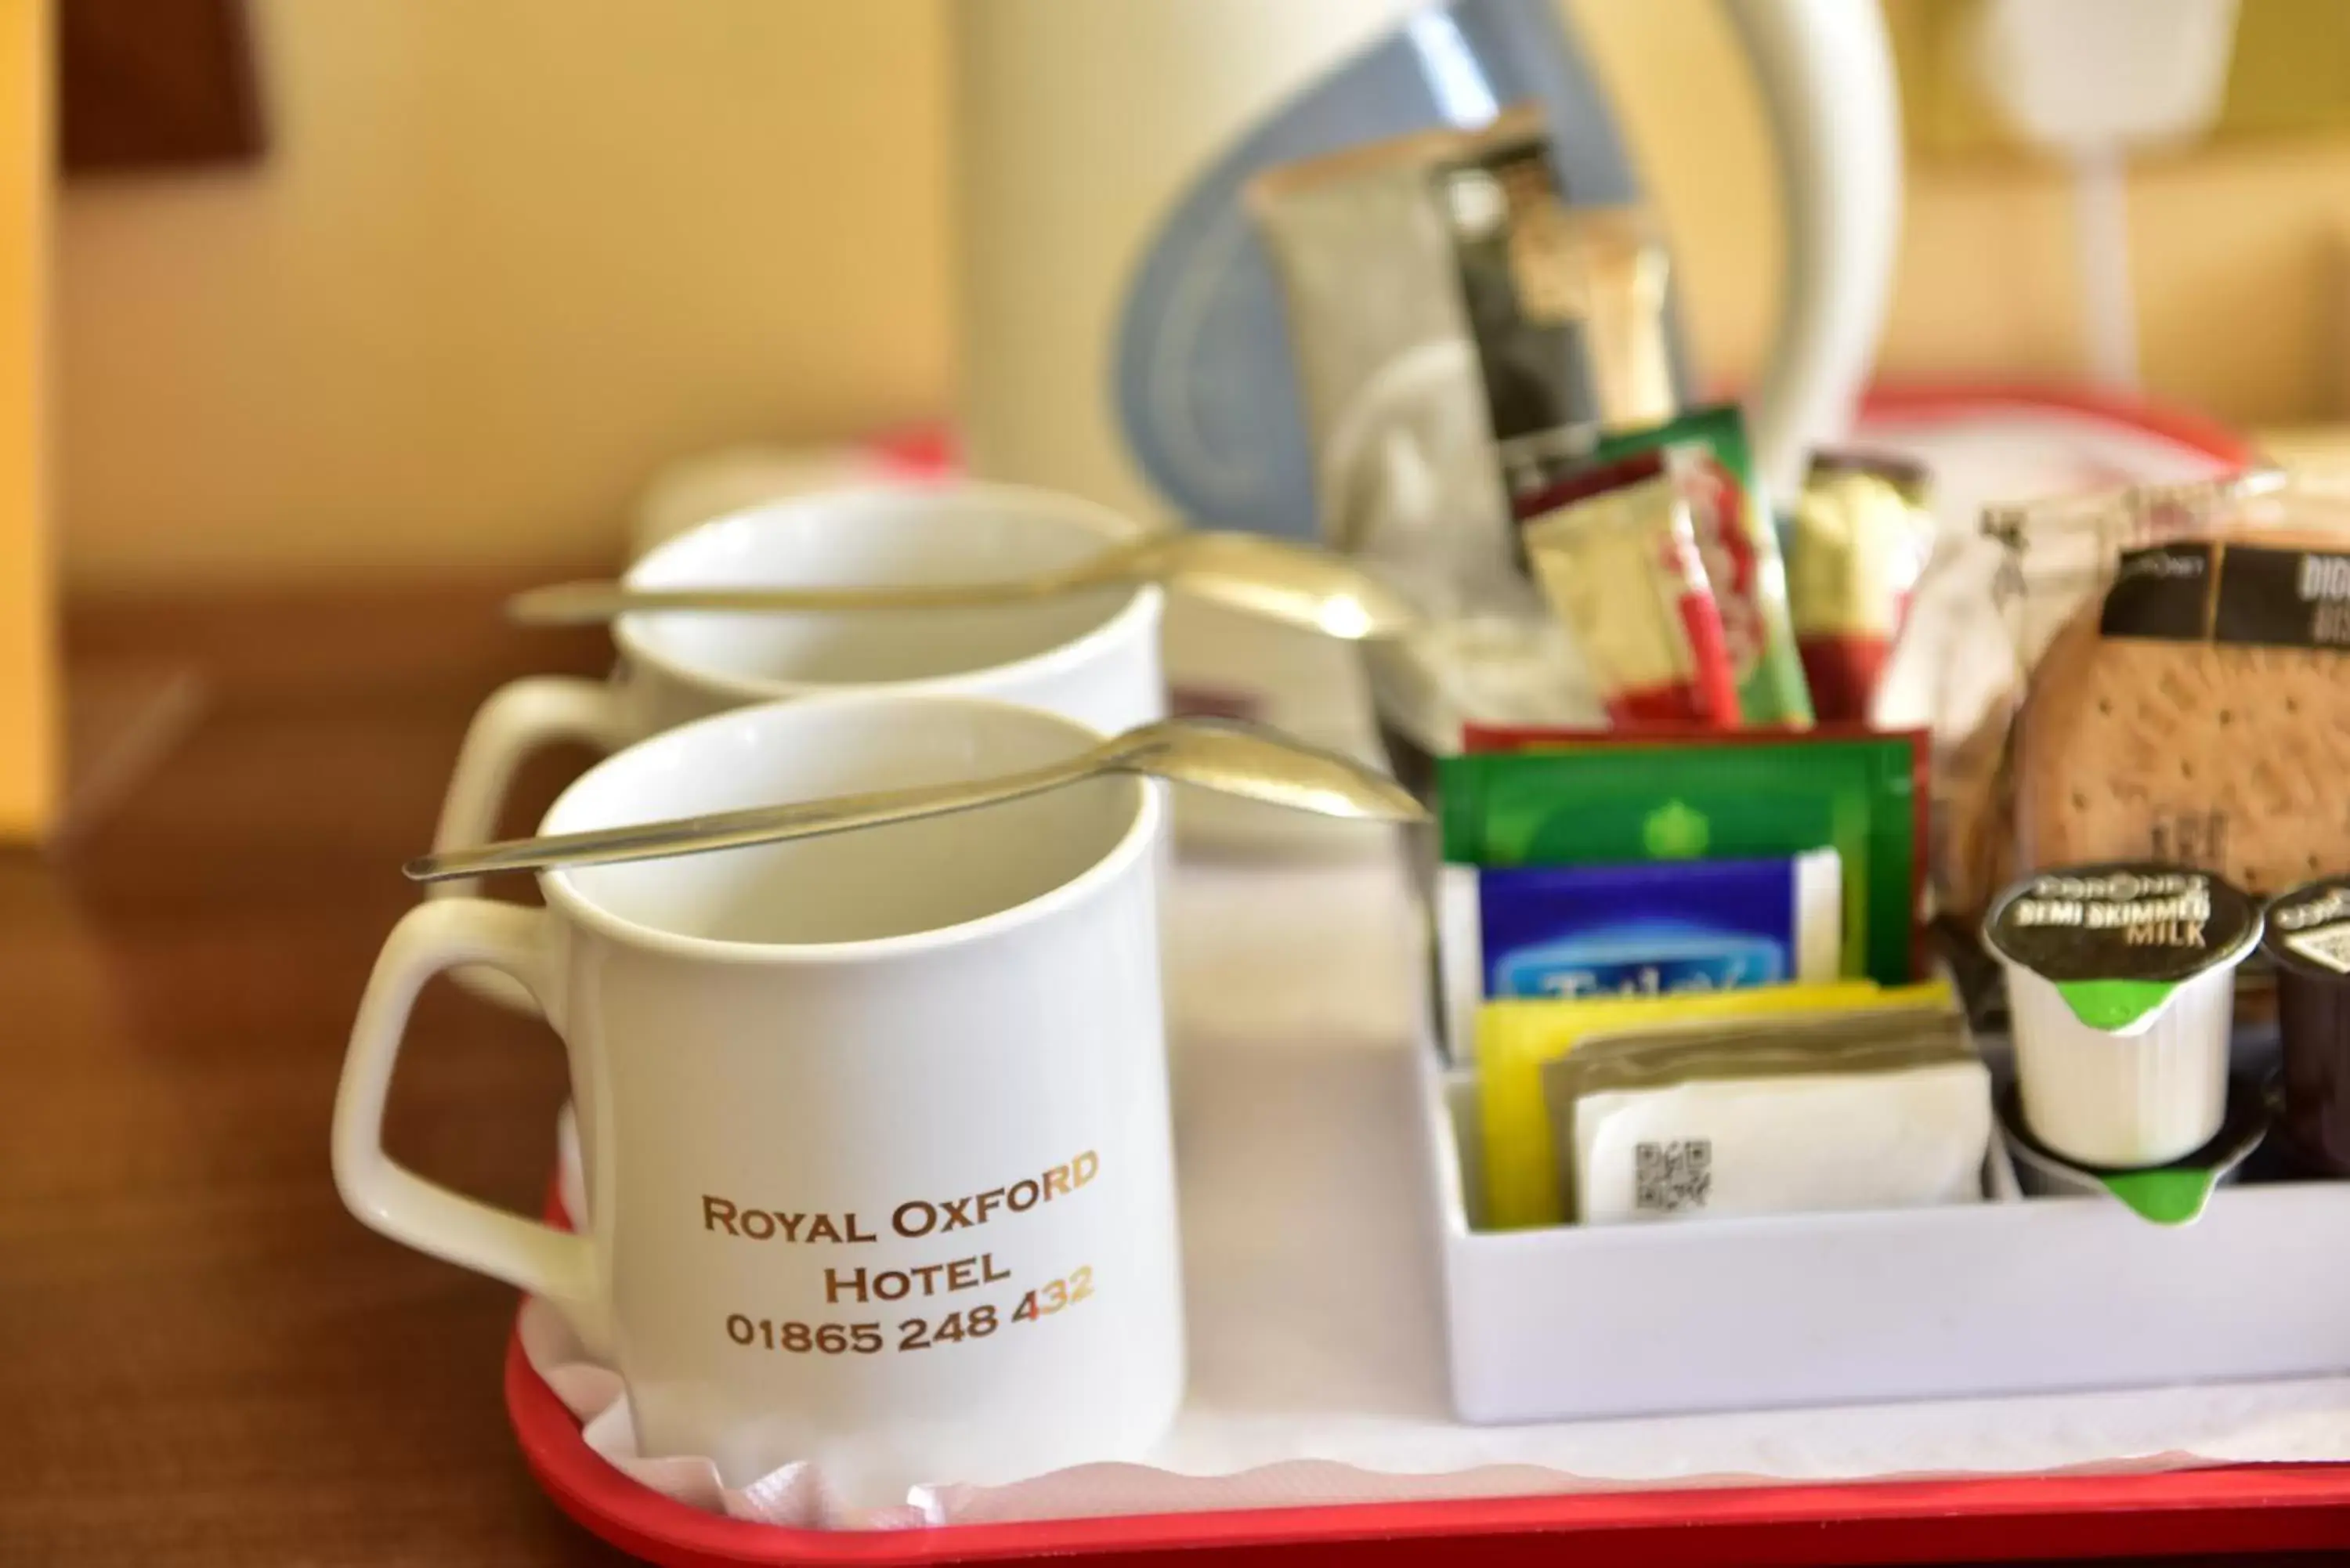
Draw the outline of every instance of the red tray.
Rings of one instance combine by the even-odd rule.
[[[2161,1473],[1586,1494],[1135,1516],[859,1533],[816,1532],[727,1520],[676,1502],[631,1481],[587,1447],[576,1420],[528,1364],[518,1336],[509,1344],[504,1382],[509,1415],[529,1469],[557,1506],[605,1542],[668,1568],[728,1568],[776,1564],[925,1564],[1048,1557],[1087,1568],[1174,1568],[1174,1553],[1211,1554],[1219,1568],[1378,1568],[1441,1556],[1448,1568],[1540,1565],[1848,1563],[2350,1549],[2350,1465],[2248,1466]],[[1865,411],[1893,419],[1970,414],[1999,404],[2069,410],[2148,431],[2234,465],[2249,461],[2249,448],[2230,433],[2188,416],[2071,389],[1974,389],[1871,392]],[[935,464],[936,452],[910,452],[914,468]]]
[[[2138,1475],[1870,1483],[1546,1496],[1132,1516],[854,1533],[811,1531],[729,1520],[681,1504],[633,1482],[588,1448],[577,1421],[529,1365],[517,1334],[508,1346],[504,1395],[515,1431],[533,1475],[563,1511],[606,1542],[667,1568],[735,1568],[756,1564],[924,1564],[1047,1557],[1088,1568],[1170,1567],[1176,1553],[1211,1553],[1218,1568],[1367,1568],[1424,1561],[1439,1542],[1448,1568],[1543,1563],[1674,1565],[1889,1563],[2350,1548],[2350,1465],[2251,1466]]]

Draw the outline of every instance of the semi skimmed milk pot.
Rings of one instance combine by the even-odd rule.
[[[2150,1167],[2180,1158],[2210,1141],[2225,1121],[2235,966],[2259,943],[2262,924],[2259,907],[2242,891],[2208,873],[2164,864],[2119,862],[2044,870],[2007,888],[1990,909],[1983,938],[2006,971],[2022,1114],[2031,1132],[2054,1154],[2107,1169]]]

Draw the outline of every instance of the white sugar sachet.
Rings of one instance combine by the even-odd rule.
[[[1814,1211],[1901,1208],[1980,1200],[1991,1125],[1990,1079],[1981,1062],[1943,1061],[1890,1071],[1690,1080],[1668,1086],[1597,1092],[1581,1096],[1574,1110],[1575,1185],[1581,1222],[1592,1224]]]

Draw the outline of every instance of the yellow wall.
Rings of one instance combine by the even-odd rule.
[[[49,59],[47,0],[0,0],[0,840],[24,836],[44,826],[54,806],[57,767],[52,609],[42,442],[43,293],[47,257]]]
[[[2341,236],[2350,234],[2350,136],[2239,142],[2138,169],[2131,177],[2131,224],[2145,383],[2150,394],[2249,425],[2314,418],[2350,395],[2339,361],[2350,286],[2338,258]],[[1710,377],[1742,381],[1760,358],[1777,287],[1776,199],[1759,98],[1714,0],[1566,0],[1567,8],[1599,60],[1674,241],[1698,357]],[[2060,379],[2077,375],[2083,358],[2073,264],[2070,190],[2061,174],[2030,163],[1912,163],[1897,286],[1879,360],[1885,379]]]
[[[568,557],[618,544],[631,494],[654,465],[682,452],[756,437],[839,435],[941,409],[948,379],[942,16],[938,0],[257,0],[255,10],[275,145],[258,170],[185,179],[73,184],[59,213],[60,412],[67,567],[74,583],[108,586],[229,576],[421,572]]]
[[[73,186],[59,213],[60,438],[67,571],[78,586],[517,567],[612,548],[636,486],[664,458],[738,440],[816,439],[943,410],[949,396],[943,0],[255,0],[276,144],[261,170],[189,180]],[[2330,223],[2350,225],[2350,140],[2238,145],[2137,174],[2132,196],[2147,376],[2154,392],[2247,422],[2309,418],[2326,408],[2336,358],[2321,245]],[[1700,363],[1717,380],[1751,375],[1775,293],[1775,201],[1758,103],[1714,0],[1564,0],[1596,52],[1676,240]],[[2079,360],[2064,187],[2044,171],[2012,166],[1918,170],[1883,366],[1889,377],[2066,378]]]

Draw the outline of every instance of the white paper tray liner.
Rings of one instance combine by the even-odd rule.
[[[2350,1378],[1531,1426],[1470,1428],[1451,1419],[1445,1381],[1442,1312],[1420,1127],[1417,1021],[1422,958],[1399,860],[1383,857],[1361,864],[1270,868],[1186,864],[1168,901],[1191,1366],[1190,1398],[1149,1465],[1092,1465],[989,1489],[942,1482],[915,1490],[902,1507],[856,1511],[838,1506],[806,1466],[790,1465],[743,1489],[724,1488],[708,1459],[638,1457],[618,1376],[588,1361],[553,1312],[530,1303],[521,1327],[529,1359],[583,1423],[589,1446],[639,1481],[689,1503],[743,1519],[807,1527],[887,1529],[1077,1516],[1658,1488],[2172,1469],[2221,1463],[2350,1460]]]

